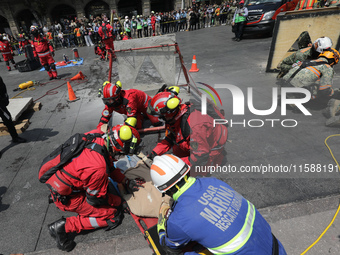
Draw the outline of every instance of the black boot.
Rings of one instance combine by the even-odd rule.
[[[113,229],[117,227],[121,224],[124,217],[124,216],[123,212],[119,208],[116,212],[115,216],[111,219],[109,219],[106,221],[108,225],[105,229],[105,231],[108,231]]]
[[[17,143],[23,143],[27,142],[27,140],[18,136],[13,138],[12,137],[12,142]]]
[[[56,242],[57,242],[57,246],[60,250],[69,252],[70,251],[74,248],[76,244],[73,240],[69,240],[67,237],[67,232],[66,234],[65,227],[66,220],[63,216],[62,218],[48,225],[49,232],[52,237],[55,238]]]

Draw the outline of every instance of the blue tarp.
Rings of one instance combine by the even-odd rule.
[[[83,58],[79,58],[81,59],[78,61],[74,59],[73,60],[69,60],[72,62],[66,65],[62,65],[60,66],[56,64],[58,63],[55,63],[57,69],[62,68],[75,66],[82,65],[83,63]],[[40,71],[45,71],[45,68],[41,68],[43,69],[40,69]]]

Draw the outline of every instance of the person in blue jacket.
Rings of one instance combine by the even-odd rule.
[[[244,198],[226,183],[216,178],[194,178],[188,176],[190,167],[179,158],[170,154],[155,157],[150,172],[152,180],[155,186],[159,191],[172,197],[174,201],[173,206],[161,205],[159,220],[157,226],[160,242],[164,249],[171,254],[176,254],[182,252],[183,247],[192,241],[196,242],[207,249],[211,254],[264,255],[287,255],[283,246],[275,237],[271,231],[271,227],[254,206],[254,205]],[[202,254],[197,251],[184,252],[184,254]]]

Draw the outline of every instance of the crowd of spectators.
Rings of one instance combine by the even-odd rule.
[[[119,18],[115,17],[112,23],[114,38],[116,40],[140,38],[184,31],[190,31],[220,25],[231,25],[234,13],[237,7],[238,0],[228,0],[218,4],[195,4],[191,7],[183,9],[175,10],[168,12],[151,12],[149,16],[137,15],[123,16]],[[98,30],[102,23],[103,15],[95,17],[90,15],[90,17],[63,19],[56,21],[50,26],[39,27],[36,23],[40,30],[49,40],[52,45],[56,48],[64,48],[100,45],[101,41],[98,34]],[[30,37],[29,32],[29,28],[20,28],[19,34],[6,36],[16,51],[17,49],[19,55],[23,53],[18,45],[18,41],[23,40],[23,33],[28,40]],[[319,0],[318,2],[327,3],[327,0]],[[153,25],[152,17],[156,24]],[[320,6],[326,6],[326,4],[321,4]]]
[[[220,25],[230,25],[236,8],[237,0],[228,0],[219,5],[218,4],[208,5],[195,5],[191,7],[183,9],[175,10],[168,12],[152,12],[147,16],[142,15],[115,17],[112,22],[113,32],[115,40],[122,40],[124,35],[127,35],[129,39],[139,38],[178,32],[184,31],[188,31]],[[45,35],[54,48],[64,48],[100,45],[101,41],[98,34],[98,30],[102,23],[103,15],[94,17],[90,15],[90,17],[63,19],[59,21],[54,21],[51,26],[42,26],[37,25],[41,33]],[[18,42],[24,38],[30,39],[29,28],[22,28],[21,26],[19,33],[13,36],[8,34],[7,37],[10,42],[19,55],[24,54],[20,48]],[[155,16],[155,25],[153,30],[151,18]]]

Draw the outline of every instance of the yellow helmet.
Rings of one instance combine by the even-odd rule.
[[[332,66],[337,64],[339,62],[339,58],[340,54],[339,53],[336,49],[332,48],[331,48],[327,50],[326,50],[318,56],[320,57],[324,57],[328,59],[328,63]]]
[[[129,117],[125,120],[125,124],[129,126],[136,127],[137,121],[138,120],[134,117]]]
[[[106,87],[104,86],[111,82],[107,81],[106,81],[103,83],[103,87]]]
[[[115,84],[116,86],[122,88],[122,84],[121,81],[117,81]]]
[[[120,128],[119,133],[119,138],[123,141],[129,141],[132,137],[132,131],[130,127],[126,125],[124,125]]]

